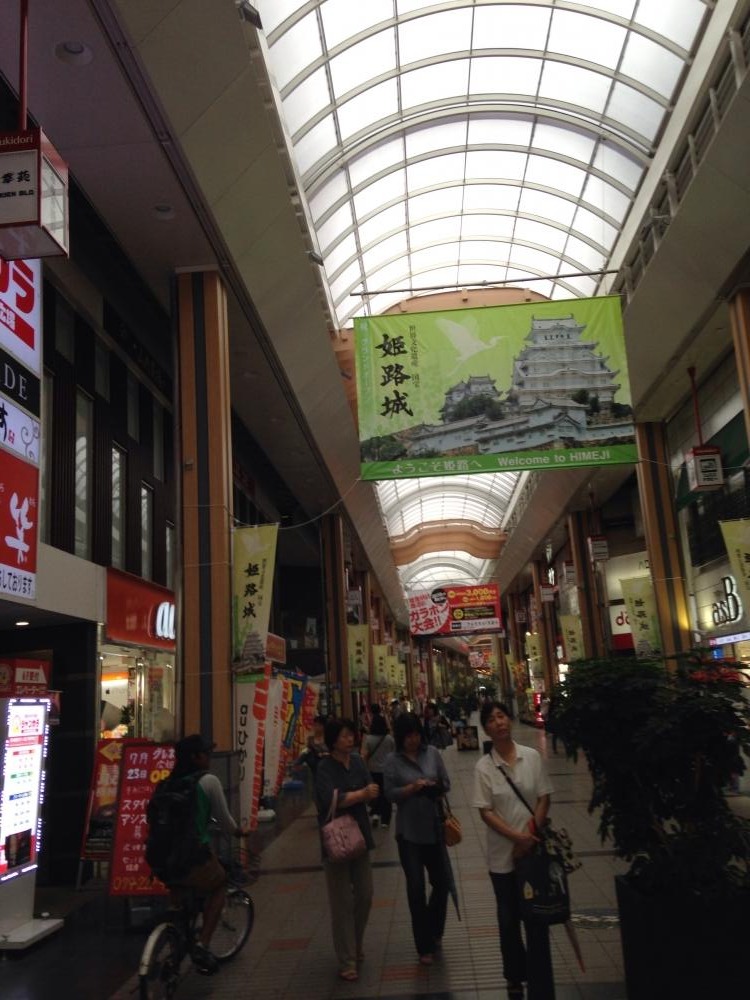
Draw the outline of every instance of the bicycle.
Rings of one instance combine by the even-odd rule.
[[[175,995],[181,976],[181,967],[191,952],[201,926],[202,898],[196,893],[190,893],[182,905],[168,912],[164,920],[155,927],[146,941],[139,966],[140,1000],[167,1000]],[[211,940],[211,951],[221,965],[238,955],[248,939],[254,923],[254,907],[251,897],[228,872],[226,901],[216,930]]]

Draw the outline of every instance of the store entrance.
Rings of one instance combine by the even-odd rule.
[[[101,672],[100,729],[101,738],[143,738],[161,742],[175,737],[175,705],[174,654],[155,650],[107,644],[100,646],[99,656]]]

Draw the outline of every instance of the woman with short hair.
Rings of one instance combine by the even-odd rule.
[[[394,725],[396,751],[387,760],[384,773],[385,795],[397,805],[396,836],[400,861],[405,875],[414,940],[421,964],[432,965],[435,951],[440,948],[445,924],[449,886],[444,857],[442,818],[438,803],[440,797],[450,789],[450,782],[441,754],[436,748],[426,745],[421,722],[414,713],[406,713],[398,717]],[[430,880],[431,890],[429,901],[426,897],[425,869]]]
[[[366,805],[379,795],[378,785],[373,782],[360,755],[355,752],[356,728],[352,721],[344,719],[329,719],[325,726],[325,739],[330,755],[319,760],[315,776],[315,784],[319,827],[327,821],[335,791],[337,795],[336,814],[347,811],[355,818],[368,849],[354,860],[333,862],[323,854],[323,863],[329,899],[334,948],[339,962],[339,978],[355,982],[358,978],[357,964],[363,960],[363,938],[372,902],[373,888],[369,852],[374,846]]]

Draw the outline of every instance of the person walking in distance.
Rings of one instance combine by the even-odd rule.
[[[388,829],[391,820],[392,810],[392,803],[384,796],[384,766],[388,756],[395,750],[395,744],[393,738],[388,731],[387,723],[383,716],[379,705],[373,704],[371,708],[372,720],[369,733],[363,739],[363,759],[380,791],[378,798],[371,803],[371,811],[373,826],[381,824],[384,829]]]
[[[325,727],[325,739],[330,755],[321,759],[316,770],[315,780],[319,827],[323,826],[328,818],[335,791],[337,795],[336,811],[350,812],[362,832],[367,850],[356,859],[344,861],[333,861],[323,855],[323,864],[329,900],[334,948],[339,962],[339,978],[352,982],[358,979],[357,963],[363,961],[363,938],[371,906],[373,889],[369,851],[375,847],[366,806],[379,796],[379,787],[372,780],[360,755],[355,752],[356,727],[351,720],[329,719]]]

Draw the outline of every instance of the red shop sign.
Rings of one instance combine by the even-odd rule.
[[[175,615],[174,594],[169,590],[117,570],[107,569],[107,613],[106,636],[110,641],[175,651]]]
[[[48,691],[50,668],[50,661],[31,659],[2,659],[0,663],[0,697],[44,697]]]
[[[157,784],[169,775],[174,766],[174,746],[170,744],[151,744],[135,741],[124,741],[120,769],[120,776],[110,869],[109,895],[152,895],[163,894],[167,891],[160,881],[152,878],[150,869],[145,859],[146,836],[148,828],[146,810]]]

